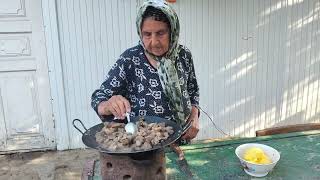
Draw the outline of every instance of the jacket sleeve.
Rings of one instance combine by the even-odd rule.
[[[126,62],[123,57],[117,60],[117,61],[111,68],[107,75],[105,81],[101,84],[100,88],[94,91],[91,97],[91,105],[92,107],[96,112],[98,115],[98,106],[102,101],[106,101],[110,99],[113,95],[119,95],[126,96],[127,82],[125,67],[125,62]],[[99,117],[102,118],[104,117]]]

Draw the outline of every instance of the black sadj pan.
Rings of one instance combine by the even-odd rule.
[[[73,121],[73,125],[81,134],[82,132],[82,140],[84,144],[88,147],[98,150],[99,152],[111,154],[126,154],[139,153],[144,152],[151,151],[163,148],[169,145],[174,142],[191,127],[191,121],[189,121],[182,129],[176,122],[172,121],[162,118],[154,116],[144,116],[143,118],[145,122],[150,123],[160,123],[164,122],[166,126],[171,126],[173,129],[174,133],[170,135],[167,139],[154,146],[150,149],[144,150],[120,151],[112,151],[102,148],[96,140],[95,136],[98,131],[99,133],[104,126],[104,123],[101,123],[92,127],[88,129],[83,125],[82,121],[78,119],[74,119]],[[83,132],[74,124],[77,120],[82,126],[85,130],[85,132]],[[139,121],[140,117],[135,117],[131,118],[132,123],[133,122]],[[106,121],[110,122],[114,120],[113,116],[109,116],[111,117],[106,118],[105,122]]]

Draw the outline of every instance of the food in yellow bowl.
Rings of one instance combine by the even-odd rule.
[[[256,143],[245,143],[247,144],[242,144],[238,146],[235,150],[235,154],[239,159],[242,166],[245,172],[250,175],[256,177],[263,177],[267,175],[275,166],[280,159],[280,153],[275,149],[274,148],[267,145]],[[270,163],[265,164],[259,164],[259,162],[261,163],[261,159],[265,159],[263,161],[265,163],[268,158]],[[260,158],[260,157],[264,156],[259,153],[261,149],[265,156],[264,158]],[[245,160],[245,155],[247,155],[246,159]],[[251,159],[254,161],[249,161]],[[252,158],[255,157],[257,158]]]
[[[261,148],[256,147],[252,147],[248,149],[247,149],[244,154],[244,159],[247,161],[258,164],[270,164],[271,162],[270,158],[269,158]]]

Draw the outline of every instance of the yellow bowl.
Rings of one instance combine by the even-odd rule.
[[[280,158],[280,153],[275,149],[269,146],[263,144],[255,143],[246,143],[248,144],[243,144],[237,147],[235,151],[236,156],[239,158],[240,162],[243,167],[245,172],[250,175],[256,177],[262,177],[267,175],[274,167],[276,165]],[[251,148],[258,148],[262,149],[265,154],[270,158],[271,162],[272,163],[266,164],[258,164],[247,161],[244,159],[244,155],[246,151]]]

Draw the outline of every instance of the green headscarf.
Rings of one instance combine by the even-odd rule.
[[[149,0],[145,2],[140,8],[137,15],[136,23],[138,34],[140,38],[140,43],[148,54],[154,59],[158,62],[157,72],[160,78],[161,84],[165,94],[168,98],[170,102],[171,109],[174,114],[175,121],[183,125],[191,112],[191,107],[187,105],[187,102],[183,101],[182,93],[186,86],[180,86],[178,74],[176,68],[175,63],[178,57],[181,48],[178,43],[179,35],[179,28],[180,30],[179,20],[177,15],[173,9],[166,1],[158,0]],[[169,49],[167,53],[163,57],[156,56],[148,52],[142,42],[142,38],[141,27],[143,21],[142,17],[146,10],[150,6],[160,10],[166,15],[170,22],[171,29]]]

